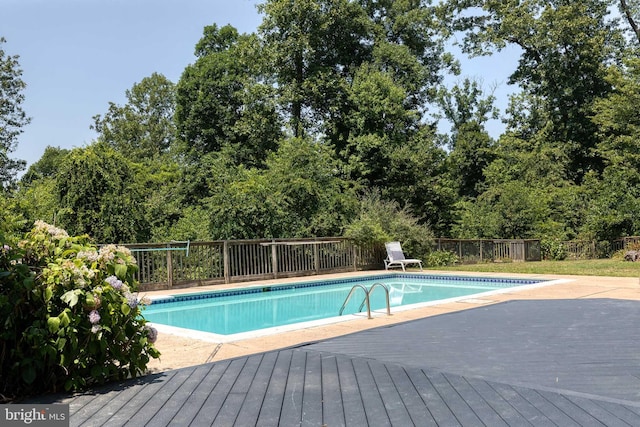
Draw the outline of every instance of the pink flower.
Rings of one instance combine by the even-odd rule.
[[[147,331],[147,335],[149,342],[153,344],[154,343],[156,342],[158,336],[158,332],[155,328],[145,325],[145,330]]]
[[[90,323],[93,325],[95,325],[99,322],[101,318],[97,310],[92,310],[88,315]]]
[[[123,284],[124,283],[115,276],[110,276],[106,278],[105,281],[106,282],[111,285],[114,289],[118,290],[122,288]]]

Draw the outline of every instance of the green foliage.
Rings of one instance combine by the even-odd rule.
[[[426,259],[426,265],[430,267],[440,267],[451,266],[455,265],[459,262],[459,258],[455,253],[448,251],[433,251],[429,253]]]
[[[371,192],[362,197],[360,204],[360,211],[358,216],[345,227],[344,235],[361,244],[382,246],[388,241],[400,241],[404,252],[414,258],[425,259],[430,252],[433,245],[433,233],[429,227],[419,223],[417,219],[409,214],[406,210],[400,208],[397,203],[383,200],[377,192]]]
[[[426,244],[411,241],[426,231],[394,230],[395,216],[440,236],[476,238],[539,238],[546,242],[582,239],[603,241],[640,233],[638,215],[640,195],[640,124],[637,111],[640,100],[640,67],[633,37],[622,37],[626,23],[637,33],[638,0],[620,2],[623,22],[606,15],[612,3],[597,0],[557,1],[449,0],[441,3],[409,1],[267,0],[258,7],[264,18],[256,34],[241,34],[231,26],[207,26],[195,48],[196,62],[186,67],[176,86],[156,72],[126,91],[127,102],[123,106],[110,103],[105,114],[94,117],[99,142],[71,152],[49,147],[18,184],[0,215],[12,216],[14,233],[23,221],[43,219],[62,225],[75,235],[87,233],[102,243],[227,238],[301,237],[341,234],[344,230],[359,239],[379,242],[398,240],[416,256],[429,253]],[[508,81],[516,87],[503,117],[507,130],[495,140],[485,127],[488,120],[497,118],[493,94],[484,94],[479,83],[467,77],[446,90],[442,86],[444,72],[458,73],[456,61],[445,50],[448,37],[462,34],[462,52],[480,56],[512,46],[521,56]],[[13,127],[1,126],[7,110],[0,111],[0,180],[8,181],[19,165],[7,157],[27,120],[20,108],[24,86],[16,58],[0,52],[0,74],[9,82],[5,105],[16,107]],[[369,201],[372,212],[359,212],[356,195],[363,192],[375,192],[378,202]],[[437,134],[441,126],[428,118],[447,118],[453,125],[448,135]],[[549,257],[561,256],[550,246]]]
[[[467,202],[461,202],[459,206],[461,218],[458,224],[454,228],[454,235],[460,238],[507,238],[511,239],[524,238],[531,238],[535,236],[536,227],[548,217],[548,205],[543,201],[546,196],[544,192],[528,188],[522,183],[516,181],[499,186],[492,187],[480,196],[475,203]]]
[[[94,116],[94,128],[99,135],[99,140],[117,150],[128,158],[138,161],[155,158],[168,152],[173,145],[176,131],[173,119],[175,107],[175,85],[161,74],[155,73],[132,86],[131,90],[126,90],[127,105],[121,106],[109,102],[108,112],[104,116],[98,115]]]
[[[185,69],[177,86],[175,120],[178,137],[182,146],[182,151],[197,159],[203,154],[221,151],[225,147],[232,148],[235,163],[259,167],[281,137],[281,123],[274,100],[273,88],[265,83],[259,69],[264,54],[255,35],[239,35],[236,29],[230,26],[219,28],[215,25],[205,27],[203,37],[196,47],[197,61]]]
[[[541,251],[542,259],[549,260],[560,261],[566,259],[568,255],[567,250],[565,246],[562,242],[557,240],[546,239],[541,241]]]
[[[461,13],[460,22],[471,23],[465,42],[465,50],[475,54],[485,53],[487,48],[494,47],[501,49],[510,44],[517,46],[522,53],[516,70],[510,75],[510,83],[518,83],[531,104],[528,108],[514,106],[510,111],[508,129],[521,138],[528,139],[536,135],[546,142],[557,146],[569,160],[567,177],[578,184],[589,170],[602,170],[602,161],[593,151],[597,143],[597,130],[590,118],[590,109],[595,99],[605,96],[612,88],[605,78],[605,64],[618,59],[622,37],[613,20],[608,19],[608,2],[597,0],[574,2],[563,1],[552,3],[542,0],[519,2],[491,0],[487,1],[452,1],[463,7],[483,6],[482,14],[469,10],[473,18]]]
[[[19,57],[7,55],[2,45],[7,41],[0,36],[0,191],[9,187],[13,182],[16,173],[25,168],[25,161],[12,159],[8,156],[15,148],[18,136],[23,132],[23,127],[27,125],[30,121],[22,107],[24,100],[23,92],[27,85],[22,79],[22,72],[18,61]]]
[[[35,181],[48,178],[55,178],[58,173],[60,165],[70,150],[64,149],[57,147],[47,146],[41,158],[30,166],[19,182],[24,186],[27,186]]]
[[[97,241],[119,243],[145,241],[149,238],[141,202],[142,198],[141,191],[135,184],[135,175],[132,163],[122,154],[103,144],[97,143],[83,149],[75,149],[67,155],[61,165],[57,181],[57,192],[61,210],[60,223],[74,234],[88,234]]]
[[[265,169],[252,169],[230,166],[229,161],[222,153],[210,166],[213,172],[211,195],[206,201],[211,221],[210,229],[214,234],[213,238],[253,238],[327,236],[340,234],[342,224],[354,215],[356,200],[351,184],[340,177],[339,168],[331,148],[308,139],[292,138],[282,141],[279,150],[268,157]]]
[[[591,196],[586,204],[583,222],[580,230],[584,237],[597,240],[606,240],[610,241],[620,237],[637,235],[640,231],[640,219],[638,215],[640,211],[640,174],[637,170],[630,168],[607,167],[601,179],[592,174],[587,176],[585,187],[589,192]]]
[[[98,248],[88,243],[88,236],[71,237],[63,230],[38,221],[34,227],[17,246],[8,246],[1,232],[0,261],[0,321],[3,325],[0,335],[0,373],[3,379],[0,393],[8,397],[63,390],[76,391],[112,380],[119,380],[143,374],[150,359],[160,356],[153,345],[157,332],[145,325],[134,279],[135,261],[127,249],[111,245]]]

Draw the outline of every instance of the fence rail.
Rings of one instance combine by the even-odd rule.
[[[449,239],[439,238],[436,242],[436,250],[449,251],[456,254],[462,263],[492,262],[509,261],[541,261],[541,249],[540,240],[525,239]]]
[[[138,264],[137,279],[142,290],[155,290],[179,287],[218,284],[301,276],[381,268],[386,255],[383,245],[365,247],[345,238],[316,238],[314,239],[226,240],[203,242],[177,242],[154,244],[133,244],[125,245],[130,249]],[[450,251],[457,254],[462,263],[500,261],[537,261],[541,259],[540,240],[481,240],[437,239],[435,249]]]
[[[377,268],[381,267],[384,256],[380,248],[360,246],[345,238],[319,238],[315,239],[230,240],[205,242],[177,242],[157,244],[135,244],[125,245],[130,249],[138,264],[137,278],[142,290],[168,289],[176,287],[228,283],[350,271]]]

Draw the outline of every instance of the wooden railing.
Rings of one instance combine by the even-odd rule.
[[[572,241],[561,242],[566,252],[566,257],[570,260],[589,259],[593,259],[598,258],[596,247],[596,242],[591,240],[576,240]]]
[[[541,251],[540,240],[526,239],[446,239],[442,238],[436,240],[436,249],[449,251],[455,253],[462,263],[472,263],[494,261],[541,261]]]
[[[611,242],[611,248],[612,252],[617,252],[615,251],[621,250],[628,249],[629,246],[634,245],[640,245],[640,236],[632,236],[630,237],[626,237],[619,239],[617,239]]]
[[[126,245],[132,252],[138,264],[137,279],[142,290],[167,289],[176,287],[247,281],[361,270],[381,267],[385,255],[381,247],[362,247],[345,238],[320,238],[312,239],[234,240],[203,242],[177,242],[158,244],[136,244]]]

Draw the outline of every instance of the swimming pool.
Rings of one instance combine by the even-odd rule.
[[[461,297],[499,291],[517,286],[537,284],[544,280],[413,274],[399,273],[325,281],[315,281],[267,286],[256,286],[240,289],[186,294],[156,298],[144,311],[144,317],[153,324],[198,331],[228,338],[252,331],[266,330],[291,325],[327,319],[345,320],[367,312],[363,304],[365,292],[362,288],[370,289],[375,283],[383,283],[389,291],[389,300],[392,312],[436,301],[440,302]],[[380,285],[371,290],[370,301],[372,310],[386,312],[386,292]],[[340,317],[341,308],[353,286],[357,287]]]

